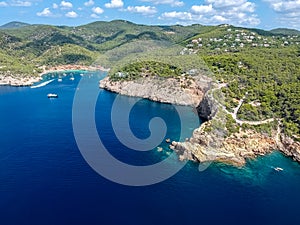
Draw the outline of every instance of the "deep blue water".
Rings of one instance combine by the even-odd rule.
[[[277,152],[250,162],[243,168],[239,169],[215,163],[203,172],[198,172],[198,165],[190,162],[176,175],[158,184],[142,187],[136,187],[121,185],[108,180],[97,174],[83,158],[76,144],[72,127],[72,107],[74,95],[81,76],[75,73],[75,82],[64,76],[62,83],[56,80],[44,87],[33,89],[27,88],[0,87],[0,225],[21,225],[100,224],[142,224],[257,224],[299,224],[300,191],[300,165]],[[159,144],[165,149],[161,153],[156,149],[146,152],[133,151],[122,145],[115,136],[110,122],[111,108],[116,95],[102,90],[97,101],[95,120],[101,139],[114,157],[122,161],[135,165],[148,165],[165,159],[170,153],[165,142]],[[147,138],[150,134],[148,127],[149,121],[154,115],[164,119],[168,128],[166,137],[177,141],[180,136],[180,128],[179,117],[173,106],[142,100],[137,103],[130,116],[130,123],[133,133],[140,138]],[[192,123],[194,115],[192,108],[182,107],[187,121],[182,138],[189,137],[196,125]],[[99,74],[86,79],[85,84],[92,90],[97,89],[97,81],[106,74]],[[48,99],[47,94],[53,92],[58,93],[59,99]],[[271,168],[278,165],[285,170],[278,173]],[[123,97],[121,101],[130,102],[133,98]],[[173,167],[179,162],[175,161],[168,166]],[[51,76],[44,79],[51,79]]]

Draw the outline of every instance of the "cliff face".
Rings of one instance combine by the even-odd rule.
[[[204,119],[210,120],[215,116],[218,110],[217,104],[215,104],[214,99],[208,95],[206,94],[200,103],[197,107],[197,109],[198,113],[201,118],[206,118]]]
[[[281,151],[288,156],[293,158],[296,161],[300,162],[300,143],[295,141],[291,138],[284,135],[281,135],[282,144]]]
[[[150,100],[164,103],[168,103],[180,105],[188,105],[197,107],[203,99],[205,93],[208,88],[210,80],[208,79],[205,80],[198,77],[187,77],[169,78],[149,77],[141,78],[136,80],[130,81],[120,80],[122,81],[112,81],[107,77],[100,81],[100,87],[110,91],[124,95],[144,98]]]

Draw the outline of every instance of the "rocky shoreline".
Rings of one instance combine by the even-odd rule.
[[[104,68],[101,66],[92,66],[72,65],[60,65],[62,66],[57,66],[48,68],[44,66],[40,68],[43,72],[41,74],[34,76],[26,76],[19,74],[13,74],[15,75],[10,74],[0,75],[0,86],[13,86],[17,87],[28,86],[32,86],[33,84],[42,80],[42,76],[49,73],[53,73],[79,70],[86,71],[95,71],[99,70],[104,71],[109,71],[109,69]]]
[[[240,131],[231,135],[228,137],[220,135],[206,128],[210,127],[211,123],[216,117],[219,108],[207,91],[211,80],[199,77],[189,86],[182,90],[182,80],[176,82],[172,79],[167,79],[163,81],[155,78],[143,78],[132,81],[111,81],[108,77],[100,82],[100,87],[110,91],[124,95],[144,98],[159,102],[183,105],[190,105],[196,107],[200,116],[209,120],[193,131],[192,137],[184,142],[172,142],[170,148],[177,152],[180,160],[192,160],[198,162],[220,162],[240,167],[245,165],[247,160],[268,154],[275,150],[279,150],[300,163],[300,143],[295,141],[291,138],[281,134],[280,130],[273,130],[271,134],[261,134],[252,129],[244,130],[240,129]]]
[[[0,75],[0,86],[13,86],[17,87],[24,86],[30,86],[37,82],[39,82],[42,78],[40,76],[30,77],[27,76],[23,77],[8,76]]]
[[[267,155],[275,150],[279,150],[287,156],[300,163],[300,143],[282,134],[280,136],[280,141],[278,142],[276,138],[276,131],[273,131],[271,136],[264,134],[258,133],[253,130],[241,131],[232,135],[232,136],[224,138],[220,142],[215,135],[205,131],[205,127],[210,123],[208,121],[199,128],[195,130],[192,137],[188,141],[182,142],[172,142],[171,147],[179,156],[180,160],[190,160],[203,163],[204,162],[211,162],[216,161],[240,167],[245,165],[248,159],[254,159],[259,156]],[[215,141],[221,143],[220,145],[214,145]]]
[[[193,135],[188,141],[184,142],[172,142],[171,148],[178,153],[180,159],[183,160],[187,159],[190,160],[203,163],[204,162],[211,162],[215,161],[233,165],[239,167],[245,165],[247,159],[253,159],[258,156],[262,156],[271,153],[275,149],[279,149],[275,139],[267,135],[263,135],[252,130],[242,131],[231,136],[222,138],[219,137],[213,133],[205,131],[206,126],[208,126],[210,122],[206,122],[198,129],[194,130]]]
[[[95,71],[99,70],[104,71],[109,71],[110,69],[105,68],[101,66],[90,66],[78,65],[74,65],[68,64],[70,65],[64,65],[56,66],[48,68],[45,66],[44,66],[40,68],[44,71],[41,74],[41,76],[48,73],[55,73],[59,72],[74,71],[78,70],[87,71]]]

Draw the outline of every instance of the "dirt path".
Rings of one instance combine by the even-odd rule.
[[[226,113],[231,115],[236,122],[237,123],[241,125],[243,124],[254,125],[260,125],[270,123],[275,121],[275,119],[274,118],[258,121],[251,121],[241,120],[237,118],[237,115],[239,110],[243,104],[245,99],[247,95],[247,92],[246,94],[243,98],[239,100],[239,104],[238,105],[234,110],[233,112],[229,112],[224,105],[217,101],[217,102],[223,109]],[[213,96],[213,92],[227,86],[227,84],[219,84],[218,87],[215,88],[211,90],[211,96]],[[280,130],[280,127],[279,128]]]

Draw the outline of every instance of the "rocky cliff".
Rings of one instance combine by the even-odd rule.
[[[181,160],[187,159],[199,162],[209,162],[216,161],[225,163],[237,166],[243,166],[246,162],[247,159],[252,159],[258,156],[267,154],[271,152],[278,147],[275,139],[267,135],[263,135],[252,130],[243,131],[234,134],[229,137],[221,137],[210,131],[206,131],[206,127],[211,125],[209,121],[208,121],[199,128],[193,131],[193,135],[188,141],[184,142],[172,142],[171,148],[175,150],[178,154]]]
[[[218,106],[212,96],[205,94],[205,95],[200,103],[197,107],[197,109],[198,113],[201,118],[205,118],[207,120],[211,120],[216,114],[218,110]]]
[[[300,162],[300,142],[298,142],[292,139],[292,138],[285,135],[281,135],[281,141],[282,145],[280,149],[283,153],[290,157],[291,157],[296,161]]]
[[[205,93],[209,88],[210,83],[210,79],[203,76],[184,76],[180,77],[172,78],[148,77],[133,80],[126,81],[128,80],[111,81],[109,77],[107,77],[100,81],[100,87],[110,91],[124,95],[144,98],[150,100],[164,103],[168,103],[180,105],[199,106],[199,105],[203,98]]]

